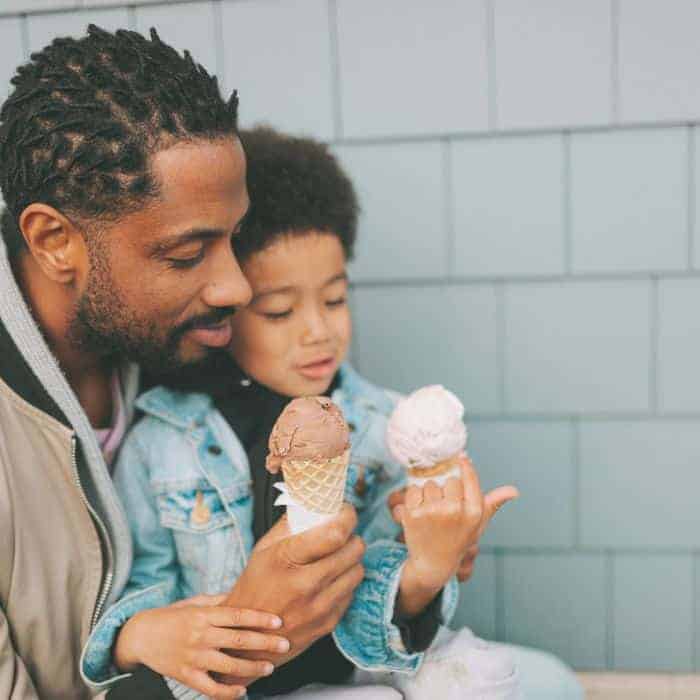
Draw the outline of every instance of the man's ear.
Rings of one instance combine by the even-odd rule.
[[[38,203],[32,203],[24,209],[19,218],[19,225],[27,245],[31,254],[46,276],[55,282],[62,284],[73,284],[85,263],[87,253],[84,237],[71,221],[57,210],[49,205]]]

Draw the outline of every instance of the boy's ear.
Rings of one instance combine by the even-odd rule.
[[[87,254],[84,237],[71,221],[57,210],[49,205],[38,203],[32,203],[24,209],[19,219],[19,226],[31,255],[48,278],[60,284],[72,284],[86,262]]]

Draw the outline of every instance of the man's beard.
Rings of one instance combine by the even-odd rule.
[[[139,316],[125,301],[113,277],[105,244],[94,240],[89,242],[90,269],[86,289],[76,306],[69,330],[69,337],[74,346],[103,358],[107,364],[118,363],[127,360],[137,363],[148,373],[159,376],[165,376],[178,372],[184,368],[208,367],[211,361],[207,354],[202,358],[188,362],[181,359],[177,353],[184,334],[195,328],[214,324],[231,316],[235,309],[231,307],[216,309],[207,314],[195,317],[171,329],[160,329],[153,320]]]

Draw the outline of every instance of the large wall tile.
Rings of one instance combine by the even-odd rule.
[[[353,137],[463,131],[486,128],[488,118],[485,3],[480,0],[443,0],[428,6],[418,0],[338,0],[338,22],[341,100],[344,136]]]
[[[573,135],[571,148],[572,252],[574,272],[623,272],[683,269],[688,268],[687,181],[687,135],[685,129],[619,131]]]
[[[572,554],[528,555],[513,554],[504,556],[504,616],[506,637],[508,641],[554,652],[566,662],[580,669],[600,669],[605,667],[606,613],[605,588],[605,571],[603,555]]]
[[[11,78],[15,75],[16,68],[25,61],[22,43],[21,28],[21,22],[19,18],[0,19],[0,104],[7,97],[14,88],[10,83]]]
[[[500,405],[500,372],[498,348],[497,300],[495,290],[489,286],[446,287],[357,288],[354,295],[358,356],[360,369],[375,382],[407,393],[425,384],[442,383],[460,396],[469,412],[496,412]]]
[[[239,90],[241,123],[246,126],[263,121],[284,130],[311,135],[326,141],[334,136],[333,124],[331,52],[327,1],[323,0],[244,0],[224,2],[222,6],[225,67],[223,71],[228,92],[235,88]]]
[[[633,122],[669,120],[687,120],[700,117],[700,84],[697,79],[697,66],[700,61],[700,45],[697,40],[697,27],[700,20],[700,5],[694,0],[675,0],[669,3],[658,0],[619,0],[619,117],[622,121]]]
[[[697,311],[700,307],[700,280],[692,279],[663,280],[659,283],[658,320],[658,405],[661,412],[700,411],[700,405],[700,315]]]
[[[30,53],[41,50],[52,42],[54,38],[69,36],[76,38],[80,38],[86,35],[88,25],[93,23],[104,29],[111,31],[130,28],[127,8],[116,8],[103,10],[87,10],[70,13],[60,13],[41,15],[32,15],[27,18],[29,49]]]
[[[0,4],[0,12],[4,13],[15,12],[19,13],[24,12],[31,13],[65,9],[69,10],[81,6],[81,0],[3,0]]]
[[[498,123],[501,128],[537,127],[607,123],[611,117],[611,0],[564,1],[558,0],[494,0],[496,82]]]
[[[700,490],[700,445],[697,421],[629,421],[599,422],[583,422],[580,431],[580,528],[582,544],[592,547],[652,549],[675,548],[697,549],[700,529],[700,510],[697,506],[697,495]]]
[[[456,629],[467,626],[477,635],[485,639],[492,640],[496,639],[496,597],[497,585],[496,580],[497,572],[495,554],[482,553],[477,557],[473,575],[469,580],[461,585],[459,605],[451,624]]]
[[[510,547],[565,547],[574,545],[576,482],[573,458],[573,429],[569,422],[549,422],[475,421],[469,427],[468,450],[478,469],[483,490],[489,490],[501,485],[515,484],[521,492],[520,498],[505,505],[493,519],[483,538],[483,545]]]
[[[615,668],[642,671],[688,672],[693,670],[692,650],[693,624],[693,564],[691,555],[667,556],[651,556],[617,555],[614,566],[614,654]]]
[[[454,226],[455,230],[455,274],[479,277],[517,275],[559,274],[564,272],[563,161],[563,142],[560,136],[465,140],[454,144],[452,154]]]
[[[575,282],[510,285],[506,287],[506,386],[507,408],[515,412],[570,413],[631,411],[647,410],[649,403],[650,324],[649,284],[642,282],[610,282],[602,283]]]
[[[195,61],[204,65],[210,73],[218,74],[214,5],[210,2],[186,3],[175,8],[171,5],[144,6],[136,9],[136,29],[145,36],[149,36],[150,27],[155,27],[162,40],[180,52],[186,49],[190,51]]]
[[[352,266],[352,280],[386,280],[445,276],[448,268],[448,253],[445,187],[441,146],[437,143],[409,143],[372,146],[353,146],[337,147],[336,152],[355,185],[360,200],[361,214],[355,262]]]

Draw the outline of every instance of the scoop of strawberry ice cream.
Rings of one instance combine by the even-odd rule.
[[[467,430],[463,421],[464,407],[455,395],[440,385],[430,385],[417,390],[399,401],[389,420],[386,435],[387,446],[396,460],[408,468],[429,467],[465,451],[467,440]]]

